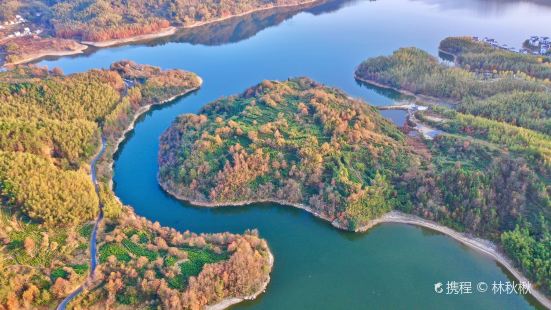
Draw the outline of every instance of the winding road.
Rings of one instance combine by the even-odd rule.
[[[97,266],[97,233],[99,225],[103,218],[103,206],[100,200],[99,205],[99,213],[95,221],[93,230],[92,231],[90,239],[90,272],[87,278],[93,278],[95,270]],[[106,141],[102,136],[101,143],[101,149],[92,160],[90,164],[90,176],[95,188],[95,190],[99,198],[99,185],[97,181],[97,177],[96,173],[95,166],[97,162],[103,155],[105,151],[106,147]],[[56,309],[59,310],[65,310],[68,303],[71,301],[83,291],[85,283],[83,283],[60,303]]]

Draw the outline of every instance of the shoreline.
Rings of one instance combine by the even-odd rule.
[[[291,4],[279,5],[275,5],[264,7],[249,10],[244,12],[229,16],[216,18],[212,20],[208,21],[195,22],[195,23],[186,26],[178,27],[181,29],[189,29],[205,25],[222,21],[227,20],[232,18],[245,16],[254,13],[274,9],[299,6],[312,4],[316,2],[321,2],[324,0],[310,0],[301,3]]]
[[[128,133],[134,130],[137,120],[144,114],[151,110],[151,108],[171,102],[177,99],[201,88],[204,80],[198,75],[196,75],[199,80],[199,86],[186,90],[186,91],[161,101],[152,103],[141,107],[136,111],[133,118],[128,127],[123,130],[119,138],[114,142],[113,149],[108,158],[106,158],[111,175],[113,170],[114,160],[114,156],[118,151],[122,143],[126,140]],[[213,310],[221,310],[242,302],[246,300],[253,300],[266,291],[267,287],[271,280],[270,274],[273,269],[274,259],[275,261],[273,254],[268,246],[267,250],[268,252],[268,262],[270,270],[265,281],[262,283],[257,291],[250,295],[242,297],[228,297],[212,305],[206,305],[204,309]],[[122,202],[113,190],[113,178],[111,177],[109,181],[109,187],[116,199],[122,204]],[[128,209],[138,217],[148,218],[136,214],[132,207]],[[74,298],[80,291],[76,295],[72,297]]]
[[[354,78],[358,81],[372,85],[380,88],[389,89],[397,92],[403,95],[414,97],[417,102],[425,103],[429,105],[436,105],[453,106],[458,104],[461,102],[452,101],[448,101],[434,97],[420,94],[416,94],[407,90],[397,88],[372,80],[365,79],[360,77],[355,73]]]
[[[449,237],[469,248],[492,259],[497,263],[504,268],[515,278],[521,282],[531,283],[529,279],[519,270],[515,267],[512,261],[503,253],[499,249],[497,245],[488,240],[471,236],[467,234],[456,231],[450,228],[432,221],[413,215],[406,214],[395,210],[389,212],[376,219],[372,220],[367,224],[353,230],[348,229],[336,220],[332,220],[316,212],[310,207],[303,204],[291,203],[275,199],[254,200],[226,203],[218,203],[195,201],[175,193],[167,188],[157,177],[158,183],[165,192],[177,199],[191,204],[195,206],[215,208],[213,207],[220,207],[243,206],[258,203],[274,203],[286,206],[294,207],[305,211],[320,219],[328,221],[332,226],[341,230],[350,231],[358,233],[364,233],[380,224],[391,223],[403,224],[426,228],[440,233]],[[551,309],[551,300],[544,294],[536,288],[530,287],[530,295],[545,307]]]
[[[399,211],[392,211],[355,230],[355,232],[365,232],[378,225],[388,223],[394,223],[410,225],[424,228],[438,232],[449,237],[475,251],[493,259],[497,263],[503,267],[515,278],[521,282],[532,283],[521,271],[516,268],[511,260],[502,252],[496,244],[488,240],[471,236],[465,233],[462,233],[440,224],[433,221],[424,219],[420,217],[403,213]],[[543,306],[551,309],[551,299],[534,287],[530,287],[529,294]]]
[[[161,30],[156,32],[128,37],[129,38],[113,39],[102,41],[80,41],[80,43],[85,45],[90,46],[101,48],[128,43],[139,41],[148,40],[159,38],[172,35],[179,29],[173,26],[169,26],[171,27],[161,29]]]
[[[114,156],[119,150],[121,144],[126,140],[128,133],[134,130],[137,121],[139,117],[151,110],[153,107],[162,105],[168,103],[188,94],[197,90],[201,88],[203,83],[203,79],[198,75],[196,75],[199,80],[199,85],[196,87],[187,90],[181,93],[161,101],[152,103],[141,107],[135,112],[133,117],[131,121],[127,127],[122,131],[120,136],[115,142],[112,146],[113,148],[109,158],[104,159],[108,162],[109,171],[112,176],[114,161]],[[109,188],[114,194],[113,187],[113,178],[111,177],[109,181]],[[117,200],[122,203],[117,195],[113,195]]]
[[[157,174],[157,182],[162,189],[168,194],[173,197],[179,200],[190,204],[194,206],[211,208],[226,207],[238,207],[245,206],[253,204],[262,203],[275,203],[280,205],[294,207],[305,211],[315,216],[316,217],[326,221],[338,229],[351,231],[345,227],[341,224],[335,220],[333,220],[315,211],[307,205],[299,203],[292,203],[287,201],[275,199],[271,199],[249,200],[234,202],[228,202],[220,203],[194,200],[176,193],[168,188],[166,184],[161,182]]]
[[[204,310],[222,310],[227,308],[233,305],[240,303],[244,301],[250,301],[256,299],[260,295],[266,292],[267,287],[271,280],[270,274],[273,268],[274,261],[274,257],[269,247],[268,248],[268,253],[269,257],[268,260],[270,269],[270,273],[268,273],[267,279],[261,285],[257,291],[250,295],[243,297],[228,297],[212,305],[206,305]]]
[[[3,63],[0,67],[5,67],[14,66],[31,62],[47,57],[58,57],[74,55],[85,53],[83,52],[88,49],[88,46],[84,44],[81,44],[75,41],[76,43],[80,45],[78,49],[66,51],[47,50],[37,51],[36,53],[30,54],[23,58],[14,62],[7,63]]]
[[[82,41],[79,43],[100,48],[108,47],[128,43],[161,38],[170,36],[174,34],[179,30],[190,29],[227,20],[233,18],[245,16],[254,13],[274,9],[299,6],[312,4],[316,2],[321,2],[324,0],[311,0],[300,3],[281,5],[275,5],[253,9],[240,13],[205,21],[198,21],[188,25],[180,26],[171,26],[156,32],[126,38],[106,40],[107,41]]]

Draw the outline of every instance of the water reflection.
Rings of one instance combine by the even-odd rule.
[[[363,87],[380,95],[390,99],[397,103],[404,101],[411,101],[416,99],[414,97],[405,95],[393,89],[376,86],[376,85],[364,82],[357,79],[356,80],[356,81],[358,85]]]
[[[151,46],[171,42],[189,43],[193,45],[201,45],[214,46],[238,42],[252,37],[261,31],[271,27],[276,26],[298,14],[303,12],[315,15],[319,15],[336,11],[346,6],[358,1],[359,0],[327,0],[305,5],[272,9],[232,18],[219,22],[205,25],[198,27],[182,29],[172,36],[151,41],[147,45]]]
[[[459,1],[455,0],[410,0],[416,2],[422,2],[436,7],[440,10],[467,10],[483,16],[487,15],[496,16],[504,15],[506,13],[512,10],[518,9],[520,6],[528,4],[535,6],[544,6],[551,7],[551,1],[545,0],[463,0]]]

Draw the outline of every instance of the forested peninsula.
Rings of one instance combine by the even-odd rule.
[[[0,48],[3,52],[5,64],[15,64],[25,62],[48,55],[63,55],[81,53],[88,45],[101,47],[171,35],[179,28],[188,28],[224,20],[233,17],[274,8],[314,4],[317,0],[287,0],[221,1],[205,0],[179,1],[163,0],[159,1],[145,0],[136,1],[72,0],[55,1],[39,0],[25,1],[7,0],[0,3],[0,22],[8,25],[0,30]]]
[[[457,108],[463,112],[531,129],[547,134],[551,134],[551,94],[549,90],[551,86],[551,61],[548,57],[520,54],[495,48],[467,37],[444,39],[439,46],[441,50],[453,55],[457,65],[452,67],[442,63],[435,57],[417,48],[403,48],[396,51],[390,56],[382,56],[369,59],[360,64],[355,73],[358,80],[390,88],[419,97],[422,101],[430,103],[450,103],[457,104]]]
[[[550,59],[541,56],[525,55],[497,49],[468,37],[459,37],[442,40],[440,50],[454,57],[455,66],[446,65],[424,51],[414,48],[402,48],[391,55],[368,59],[359,66],[356,72],[357,79],[417,96],[419,104],[429,103],[433,106],[427,110],[409,112],[416,122],[441,130],[441,134],[432,140],[421,139],[426,152],[425,161],[421,166],[412,166],[403,177],[402,190],[408,197],[408,204],[400,205],[399,209],[468,233],[494,241],[533,282],[536,287],[549,294],[551,290],[551,182],[551,96],[549,91],[551,75]],[[439,106],[438,103],[446,103],[447,107]]]
[[[112,156],[137,117],[155,104],[159,104],[198,88],[202,80],[193,73],[177,70],[163,70],[150,66],[121,61],[113,64],[110,69],[67,75],[58,69],[49,70],[34,66],[20,66],[0,74],[0,235],[0,309],[52,308],[82,284],[83,290],[77,298],[69,301],[69,308],[115,308],[123,306],[163,306],[167,308],[199,308],[229,299],[234,302],[244,298],[252,298],[262,291],[268,281],[273,259],[266,243],[253,230],[242,235],[225,233],[199,235],[167,228],[135,215],[131,208],[121,205],[110,188]],[[96,270],[90,270],[90,247],[94,224],[98,225],[97,243],[99,261]],[[106,149],[95,168],[89,165],[103,143]],[[98,187],[93,186],[89,169],[97,169]]]
[[[159,182],[169,192],[178,197],[200,205],[237,205],[260,201],[272,201],[304,208],[340,227],[353,230],[395,208],[400,199],[393,182],[417,159],[408,145],[408,138],[374,109],[361,101],[352,99],[339,90],[321,85],[307,78],[298,78],[283,82],[265,81],[237,96],[224,98],[207,105],[196,115],[184,115],[178,118],[170,129],[161,137]]]

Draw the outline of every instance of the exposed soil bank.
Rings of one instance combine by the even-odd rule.
[[[16,61],[2,64],[5,66],[12,66],[26,63],[34,61],[46,57],[57,56],[61,57],[62,56],[67,56],[71,55],[82,54],[88,47],[87,45],[81,44],[74,42],[78,45],[75,49],[71,50],[64,50],[46,49],[23,55],[22,58]]]
[[[177,27],[170,27],[159,30],[161,31],[148,34],[139,35],[125,38],[118,39],[114,39],[103,41],[83,41],[80,43],[92,46],[101,48],[106,47],[127,43],[139,41],[148,40],[164,37],[172,35],[177,31]]]

